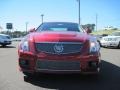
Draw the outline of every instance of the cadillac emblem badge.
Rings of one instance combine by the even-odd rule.
[[[55,53],[60,54],[64,51],[63,45],[61,44],[56,44],[55,43],[54,48]]]

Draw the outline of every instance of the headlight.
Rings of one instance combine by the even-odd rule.
[[[100,47],[98,43],[96,42],[90,42],[90,53],[95,53],[99,51]]]
[[[113,41],[117,41],[119,39],[117,38],[113,38]]]
[[[23,41],[25,42],[21,43],[21,50],[25,51],[29,51],[29,46],[28,41]]]

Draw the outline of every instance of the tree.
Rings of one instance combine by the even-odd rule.
[[[13,38],[17,38],[22,37],[26,35],[26,32],[24,31],[13,31],[15,32],[7,31],[3,31],[0,33],[5,34],[7,34],[11,36]]]
[[[84,29],[88,28],[92,30],[90,31],[94,31],[95,29],[95,24],[84,24],[86,25],[82,25],[83,30]]]

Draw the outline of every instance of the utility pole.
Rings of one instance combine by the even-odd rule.
[[[96,14],[96,30],[97,32],[98,20],[98,14]]]
[[[81,17],[80,14],[80,0],[77,0],[78,4],[78,17],[79,25],[81,25],[80,18]]]
[[[43,24],[43,18],[44,14],[41,14],[41,19]]]
[[[24,23],[26,24],[26,35],[27,33],[28,29],[27,31],[28,27],[28,22]]]

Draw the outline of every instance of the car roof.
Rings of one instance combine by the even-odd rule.
[[[43,22],[46,23],[55,23],[58,24],[56,23],[60,24],[58,23],[67,24],[77,24],[79,23],[71,22]]]

